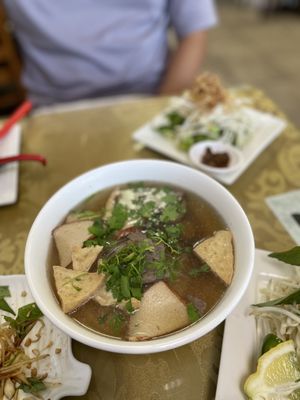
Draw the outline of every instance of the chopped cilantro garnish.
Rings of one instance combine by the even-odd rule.
[[[195,306],[194,304],[190,303],[188,304],[187,305],[187,310],[188,316],[191,322],[194,322],[198,320],[201,316],[198,310]]]
[[[200,265],[202,266],[192,268],[188,273],[189,275],[193,277],[197,277],[203,273],[209,272],[211,270],[209,266],[206,264]]]

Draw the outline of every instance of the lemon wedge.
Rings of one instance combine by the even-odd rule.
[[[248,377],[244,385],[244,390],[249,399],[254,400],[282,400],[286,399],[293,400],[300,400],[300,365],[297,357],[293,340],[288,340],[277,345],[262,355],[258,360],[257,371]]]

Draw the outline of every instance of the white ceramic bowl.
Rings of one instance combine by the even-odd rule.
[[[225,173],[230,173],[236,171],[240,167],[243,160],[243,156],[241,151],[228,143],[224,143],[220,141],[201,141],[192,146],[189,151],[189,156],[194,165],[206,172],[211,173],[216,173],[220,174]],[[214,167],[206,164],[201,161],[208,147],[213,153],[217,153],[226,152],[229,156],[230,161],[228,166],[224,167]]]
[[[38,305],[42,311],[55,325],[78,341],[95,348],[120,353],[131,353],[136,354],[160,352],[184,345],[208,333],[225,319],[237,304],[245,291],[250,279],[254,262],[254,241],[250,225],[244,212],[233,196],[221,185],[205,174],[192,168],[173,162],[150,160],[132,160],[106,165],[90,171],[76,178],[67,184],[54,194],[43,207],[33,223],[27,240],[25,252],[25,271],[31,291]],[[180,187],[198,194],[218,210],[233,234],[235,257],[235,270],[233,280],[222,299],[206,316],[194,325],[170,335],[156,339],[142,342],[132,342],[111,338],[97,334],[85,328],[63,313],[52,291],[47,270],[47,262],[48,254],[51,243],[51,232],[64,218],[69,211],[91,195],[103,189],[127,182],[141,180],[162,182]]]

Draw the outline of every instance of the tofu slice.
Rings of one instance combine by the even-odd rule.
[[[189,320],[186,306],[178,297],[164,282],[160,281],[149,288],[144,294],[141,301],[139,310],[130,317],[128,333],[129,339],[132,341],[148,339],[166,334],[187,326],[190,322]]]
[[[103,248],[103,246],[95,245],[97,246],[94,246],[82,248],[78,246],[74,248],[71,254],[72,262],[73,269],[77,271],[88,271],[96,260]]]
[[[116,305],[117,301],[113,296],[112,292],[110,290],[108,291],[106,290],[106,286],[104,281],[103,283],[97,290],[94,297],[94,300],[97,302],[102,306],[109,306]]]
[[[88,239],[92,236],[88,229],[93,223],[93,221],[88,221],[84,220],[61,225],[54,230],[53,234],[55,242],[58,252],[60,264],[63,267],[65,267],[71,263],[72,259],[71,255],[74,248],[78,247],[82,247],[83,242]]]
[[[230,231],[226,230],[221,230],[216,232],[213,236],[201,242],[194,247],[194,251],[211,269],[227,286],[231,283],[234,271],[234,256],[232,240],[232,235]]]
[[[98,288],[101,286],[105,278],[104,274],[92,273],[77,271],[59,266],[53,266],[54,277],[57,293],[61,303],[62,308],[65,313],[69,313],[81,306],[93,297]]]

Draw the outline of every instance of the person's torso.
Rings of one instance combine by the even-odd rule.
[[[39,102],[54,102],[121,93],[148,92],[155,88],[163,70],[167,51],[166,32],[168,22],[166,10],[168,0],[52,0],[5,0],[5,4],[23,53],[24,65],[23,81],[30,95]]]

